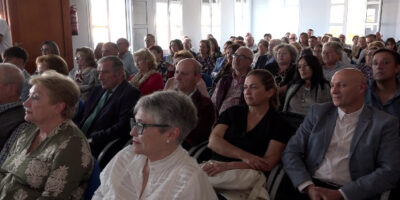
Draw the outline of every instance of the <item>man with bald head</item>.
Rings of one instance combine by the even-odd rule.
[[[131,75],[138,72],[137,68],[135,66],[133,56],[131,52],[129,51],[129,47],[130,45],[128,40],[124,38],[119,38],[117,41],[118,51],[119,49],[118,57],[122,60],[124,67],[125,71],[130,75]]]
[[[215,106],[218,114],[222,113],[224,111],[231,106],[240,104],[244,104],[243,89],[244,81],[247,74],[251,68],[251,66],[253,59],[253,52],[249,48],[245,47],[240,47],[233,55],[232,68],[233,72],[225,75],[219,80],[217,84],[214,92],[211,99]]]
[[[185,139],[182,145],[186,149],[190,149],[190,148],[199,144],[204,141],[207,141],[211,131],[211,129],[215,119],[215,112],[213,104],[209,98],[202,95],[197,88],[197,83],[202,79],[201,70],[201,64],[193,58],[189,58],[181,60],[177,65],[175,72],[175,76],[176,89],[184,93],[189,96],[192,100],[197,109],[198,123],[195,129],[193,129],[190,133]]]
[[[12,64],[6,63],[2,63],[0,66],[0,149],[6,146],[6,150],[0,153],[0,164],[4,161],[8,154],[8,148],[12,145],[16,138],[28,124],[24,119],[25,111],[22,104],[20,100],[20,96],[22,91],[24,82],[24,78],[22,72],[19,68]],[[7,141],[12,137],[12,143]]]
[[[366,90],[366,81],[362,73],[356,69],[345,68],[335,73],[331,80],[331,89],[332,103],[319,104],[313,105],[305,119],[287,145],[282,158],[284,168],[298,192],[291,199],[330,199],[334,200],[345,199],[378,199],[382,193],[395,187],[400,175],[400,150],[399,123],[396,118],[386,113],[364,104],[364,94]]]

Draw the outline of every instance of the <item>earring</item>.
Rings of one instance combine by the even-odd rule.
[[[166,143],[169,144],[171,142],[168,140],[166,140]]]

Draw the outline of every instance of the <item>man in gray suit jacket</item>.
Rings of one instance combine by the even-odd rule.
[[[315,105],[311,108],[304,121],[287,145],[282,158],[284,169],[296,188],[301,192],[307,194],[310,199],[379,199],[380,194],[395,187],[396,183],[400,177],[400,148],[399,125],[397,119],[383,112],[364,104],[363,100],[366,87],[366,82],[361,72],[355,69],[344,69],[335,73],[331,81],[331,94],[333,103],[328,103]]]

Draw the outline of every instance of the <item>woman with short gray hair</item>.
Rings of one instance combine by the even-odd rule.
[[[342,56],[343,48],[341,43],[333,41],[329,42],[328,42],[323,45],[322,54],[322,58],[324,63],[323,68],[323,73],[326,80],[330,81],[335,72],[347,67],[353,67],[352,65],[342,62]]]
[[[271,72],[274,77],[276,84],[279,86],[278,91],[279,96],[283,99],[283,97],[286,91],[287,85],[293,80],[296,69],[295,63],[297,59],[298,53],[297,49],[293,46],[289,44],[282,43],[275,47],[273,51],[275,61],[270,63],[265,66],[265,70],[266,69]]]
[[[100,177],[102,183],[95,193],[93,199],[197,199],[217,199],[216,195],[206,176],[197,163],[180,145],[183,140],[196,125],[197,119],[197,112],[195,107],[190,98],[182,93],[174,91],[164,91],[162,92],[156,92],[140,99],[134,108],[135,118],[131,120],[132,130],[131,129],[132,140],[132,144],[119,152],[110,162],[103,171]]]

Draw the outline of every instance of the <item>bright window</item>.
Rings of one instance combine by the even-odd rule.
[[[127,37],[126,23],[125,0],[90,0],[91,14],[91,24],[92,44],[94,48],[98,42],[116,42],[117,39],[121,37]]]
[[[214,38],[218,41],[220,41],[221,35],[221,13],[220,0],[202,0],[201,11],[201,28],[202,38],[206,38],[209,33],[213,34]]]
[[[169,49],[169,41],[176,39],[181,39],[182,35],[182,2],[179,0],[157,0],[156,5],[155,21],[156,27],[156,32],[157,44],[164,49]]]
[[[346,0],[331,0],[330,17],[330,22],[329,31],[333,36],[337,37],[341,34],[344,33],[346,25],[346,20],[345,22],[347,12],[347,8],[346,4],[347,4]]]
[[[235,31],[235,35],[239,36],[239,35],[243,36],[247,35],[245,34],[250,31],[250,0],[235,0],[235,6],[234,4],[235,9],[234,22]]]

